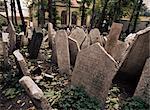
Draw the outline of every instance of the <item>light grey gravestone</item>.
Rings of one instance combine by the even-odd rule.
[[[68,38],[67,34],[64,30],[60,30],[58,31],[57,32],[55,38],[56,47],[57,61],[60,72],[61,73],[65,73],[69,74],[70,72],[70,60],[69,49]]]
[[[52,49],[52,41],[53,37],[52,39],[54,33],[53,24],[52,23],[48,23],[48,39],[50,48]]]
[[[142,72],[142,73],[141,77],[136,88],[136,90],[134,94],[134,96],[139,96],[140,97],[147,102],[149,102],[150,100],[150,59],[149,57],[146,61],[144,68]]]
[[[100,33],[98,29],[96,28],[94,29],[92,29],[89,34],[90,40],[91,43],[89,44],[94,44],[94,43],[98,42],[102,45],[100,46],[103,46],[103,39],[101,35],[100,37]]]
[[[80,48],[77,42],[77,41],[72,38],[69,37],[68,39],[69,43],[69,47],[70,59],[70,63],[73,67],[75,64],[77,55],[80,50]]]
[[[90,40],[89,36],[86,35],[85,39],[81,45],[81,47],[80,45],[81,49],[87,48],[90,44]]]
[[[86,36],[86,35],[83,29],[77,28],[75,29],[71,32],[70,37],[74,39],[78,42],[78,43],[80,47],[83,42]]]
[[[121,62],[124,57],[125,54],[124,54],[128,48],[129,46],[130,45],[125,42],[119,41],[118,39],[117,44],[112,50],[112,56],[117,62]]]
[[[71,83],[76,86],[83,86],[88,94],[92,96],[97,97],[97,99],[101,101],[104,106],[105,102],[105,101],[108,94],[108,91],[112,82],[112,80],[114,76],[116,73],[118,67],[117,63],[104,49],[99,43],[95,43],[87,48],[82,50],[78,53],[74,70],[72,74]]]
[[[105,46],[105,50],[111,55],[112,55],[112,50],[117,44],[117,42],[121,33],[123,25],[124,24],[114,23],[113,23],[111,27],[111,30],[110,30],[108,38]]]
[[[3,47],[2,51],[3,50],[4,64],[6,66],[8,66],[8,58],[9,60],[8,55],[8,49],[9,37],[9,33],[2,33],[2,37]]]
[[[14,26],[10,20],[8,27],[9,37],[9,47],[10,45],[9,50],[10,52],[14,52],[13,51],[16,47],[16,32]]]

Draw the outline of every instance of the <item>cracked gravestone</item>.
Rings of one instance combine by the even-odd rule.
[[[139,81],[135,91],[134,96],[139,96],[140,97],[147,102],[150,101],[150,56],[146,61],[144,68],[142,72],[142,74]]]
[[[69,74],[70,72],[70,60],[69,49],[68,38],[67,34],[64,30],[60,30],[58,31],[57,32],[55,38],[56,47],[57,61],[60,72],[61,73],[65,73]]]
[[[43,38],[43,34],[41,29],[40,28],[36,28],[34,31],[33,35],[28,48],[29,56],[31,59],[37,59],[41,45]]]
[[[114,23],[113,23],[111,27],[111,30],[110,30],[108,38],[105,46],[105,49],[111,56],[113,52],[112,53],[113,47],[114,49],[117,44],[117,42],[121,33],[123,25],[124,24]]]
[[[71,32],[71,33],[70,37],[74,39],[78,42],[79,47],[81,48],[81,45],[85,39],[86,35],[83,29],[77,28],[75,29]]]
[[[100,33],[98,29],[96,28],[94,29],[92,29],[89,34],[90,40],[90,44],[94,44],[94,43],[98,42],[102,45],[100,46],[103,46],[103,39],[100,35]]]
[[[76,40],[73,39],[69,37],[68,39],[69,45],[70,61],[70,63],[73,67],[75,64],[77,55],[80,50],[79,46]]]
[[[76,86],[83,86],[88,94],[95,97],[102,102],[103,106],[104,106],[105,101],[108,94],[108,91],[112,82],[111,82],[113,78],[116,73],[117,69],[117,64],[113,58],[109,55],[99,43],[95,43],[87,48],[82,50],[78,53],[74,70],[72,74],[71,83]]]

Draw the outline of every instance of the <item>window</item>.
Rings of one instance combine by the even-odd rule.
[[[67,11],[62,11],[61,16],[61,24],[67,24]]]
[[[72,23],[70,24],[76,25],[77,23],[77,12],[72,12]]]

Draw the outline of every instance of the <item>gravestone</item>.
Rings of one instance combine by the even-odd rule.
[[[117,44],[112,50],[112,56],[117,62],[121,62],[123,58],[125,56],[124,52],[125,53],[129,46],[130,45],[125,42],[119,41],[118,39]]]
[[[94,44],[94,43],[98,42],[102,45],[100,46],[103,46],[103,39],[100,35],[100,33],[98,29],[96,28],[94,29],[92,29],[89,34],[90,40],[90,44]]]
[[[145,29],[141,31],[136,33],[138,35],[136,35],[134,43],[129,48],[127,52],[125,53],[126,55],[122,62],[120,63],[120,67],[115,78],[114,77],[114,82],[119,81],[119,83],[125,83],[129,84],[129,87],[127,89],[128,91],[130,86],[131,87],[131,91],[129,91],[129,94],[133,95],[140,77],[142,73],[143,68],[145,64],[147,58],[150,57],[150,50],[149,46],[150,42],[150,28],[146,28],[148,29]]]
[[[81,49],[87,48],[90,44],[90,40],[89,36],[86,36],[84,41],[83,42],[80,47],[81,47]]]
[[[34,31],[31,41],[28,48],[29,56],[31,59],[37,59],[40,48],[43,38],[42,30],[40,28],[36,28]]]
[[[136,88],[136,92],[135,90],[134,96],[138,96],[142,98],[144,100],[146,101],[144,102],[149,102],[150,100],[150,59],[149,57],[146,61],[144,68],[142,72],[142,74],[138,83],[138,86]]]
[[[14,26],[11,21],[10,21],[8,25],[9,39],[9,51],[12,52],[13,52],[13,51],[16,47],[16,32]]]
[[[80,50],[80,48],[77,42],[77,41],[72,38],[69,37],[68,39],[69,45],[70,61],[70,63],[73,67],[75,64],[77,55]]]
[[[117,44],[117,42],[121,33],[123,25],[124,24],[114,23],[113,23],[111,27],[111,30],[110,30],[108,38],[105,46],[105,50],[111,55],[112,55],[112,50]]]
[[[87,48],[82,50],[78,53],[74,70],[72,74],[71,83],[76,86],[83,86],[88,94],[95,97],[102,102],[103,106],[104,106],[105,101],[108,94],[108,91],[112,82],[111,82],[113,78],[116,73],[117,69],[117,64],[113,58],[109,55],[99,43],[95,43]]]
[[[6,66],[8,66],[8,58],[9,60],[8,55],[8,49],[9,37],[9,33],[2,33],[2,37],[3,47],[2,51],[3,50],[4,64]]]
[[[53,26],[53,24],[52,23],[48,23],[48,36],[49,46],[52,50],[52,39],[54,31]]]
[[[26,64],[25,60],[23,56],[19,51],[20,50],[15,50],[13,53],[17,60],[19,64],[18,67],[19,65],[19,70],[20,68],[22,72],[25,76],[29,76],[30,74],[27,63]]]
[[[70,60],[69,49],[68,38],[67,34],[64,30],[60,30],[58,31],[57,32],[55,38],[56,47],[57,61],[60,72],[61,73],[65,73],[69,74],[70,72]]]
[[[81,45],[85,39],[86,35],[83,29],[77,28],[75,29],[71,32],[70,37],[76,40],[77,41],[79,46],[81,47]]]

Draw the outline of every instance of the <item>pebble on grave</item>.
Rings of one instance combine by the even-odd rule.
[[[71,83],[76,86],[83,86],[88,94],[97,98],[97,99],[102,102],[103,108],[107,97],[110,86],[112,84],[112,80],[114,76],[116,73],[118,66],[116,61],[105,51],[103,47],[101,47],[100,43],[95,43],[87,48],[82,50],[78,53],[75,66],[72,74]]]

